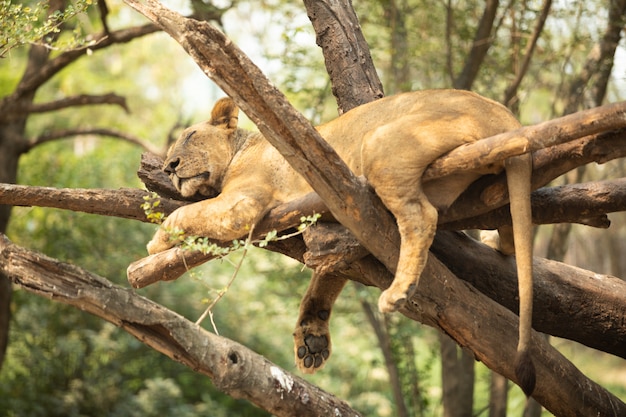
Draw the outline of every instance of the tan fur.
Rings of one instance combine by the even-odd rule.
[[[438,212],[444,210],[475,180],[486,171],[471,171],[422,184],[421,177],[428,165],[440,156],[461,145],[517,128],[520,124],[506,108],[495,102],[466,91],[450,90],[431,90],[392,96],[361,106],[318,128],[320,133],[346,162],[356,175],[363,175],[396,219],[401,237],[400,257],[393,283],[379,298],[379,308],[383,313],[397,310],[415,290],[424,267],[436,228]],[[198,193],[210,198],[179,208],[164,222],[164,228],[179,228],[190,234],[226,241],[241,237],[273,207],[301,196],[312,191],[308,185],[261,135],[236,128],[237,108],[229,98],[217,102],[210,121],[187,128],[168,152],[164,168],[179,191],[186,197]],[[522,331],[518,354],[528,349],[532,303],[532,280],[530,241],[529,181],[530,169],[528,157],[517,157],[506,163],[514,218],[515,250],[525,258],[520,275]],[[330,309],[343,284],[328,286],[314,282],[325,277],[315,277],[305,298],[296,330],[296,360],[300,368],[310,372],[310,352],[297,357],[307,335],[327,336],[327,324],[315,319],[306,321],[308,327],[314,321],[318,330],[310,331],[300,326],[305,316],[316,316],[310,300],[324,300],[323,309]],[[170,248],[173,244],[164,230],[159,230],[147,247],[151,254]],[[328,337],[328,355],[330,351],[330,341]]]

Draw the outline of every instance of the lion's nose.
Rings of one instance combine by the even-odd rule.
[[[169,159],[164,165],[163,171],[168,174],[173,174],[180,163],[180,158],[178,157],[177,157]]]

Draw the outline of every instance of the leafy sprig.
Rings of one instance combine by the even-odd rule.
[[[0,58],[4,57],[12,48],[28,44],[40,44],[52,49],[68,50],[88,46],[89,42],[83,34],[79,25],[74,29],[71,36],[60,39],[55,39],[57,33],[61,32],[61,25],[79,14],[86,12],[87,8],[93,4],[93,0],[80,0],[67,4],[63,10],[57,10],[48,14],[49,2],[45,1],[40,1],[31,6],[13,2],[9,0],[0,0],[0,24],[3,28],[0,32]]]

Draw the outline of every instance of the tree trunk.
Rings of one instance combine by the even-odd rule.
[[[474,358],[472,354],[459,347],[456,342],[446,335],[440,332],[439,338],[442,367],[442,391],[443,413],[443,417],[473,417],[474,368]]]
[[[322,49],[328,74],[332,82],[332,90],[337,100],[340,114],[360,105],[374,100],[383,97],[383,89],[370,55],[369,47],[364,37],[356,15],[349,0],[332,1],[304,0],[308,16],[315,30],[317,43]]]
[[[470,52],[467,57],[461,74],[455,79],[453,84],[454,88],[470,90],[486,55],[492,43],[492,30],[497,11],[499,4],[499,0],[487,0],[484,11],[478,26]]]
[[[491,371],[490,393],[489,398],[489,417],[506,417],[508,396],[508,380],[504,377],[495,372]]]
[[[384,358],[390,381],[391,389],[396,407],[396,415],[399,417],[408,417],[409,413],[406,406],[403,394],[401,383],[400,373],[392,351],[390,337],[385,325],[376,315],[369,302],[363,300],[361,304],[364,312],[375,333]]]

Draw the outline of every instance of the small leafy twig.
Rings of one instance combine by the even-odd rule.
[[[157,210],[160,205],[161,200],[157,193],[151,192],[150,194],[143,197],[144,203],[142,203],[141,208],[143,209],[147,219],[152,223],[160,225],[166,219],[165,213]]]
[[[43,17],[49,8],[48,2],[39,1],[31,6],[20,3],[14,3],[8,0],[1,0],[0,5],[0,18],[4,26],[0,36],[0,58],[4,57],[11,49],[26,44],[35,44],[42,45],[50,49],[61,50],[69,50],[93,45],[95,41],[89,41],[83,34],[79,25],[72,32],[71,37],[60,40],[55,39],[57,34],[61,32],[61,25],[79,14],[84,13],[94,0],[81,0],[65,6],[63,10],[56,10]]]
[[[196,322],[197,325],[200,325],[207,315],[210,315],[211,321],[215,334],[219,335],[216,325],[213,319],[212,309],[223,297],[230,288],[238,274],[239,271],[248,252],[249,245],[252,243],[252,235],[255,227],[251,227],[248,235],[243,246],[243,250],[242,255],[234,270],[232,275],[230,279],[226,285],[223,289],[219,291],[217,295],[208,306],[203,313]]]

